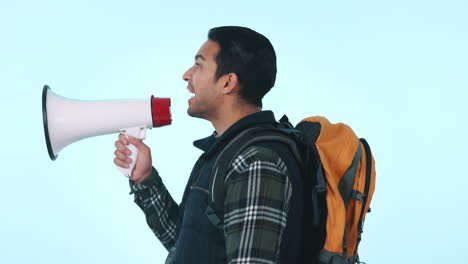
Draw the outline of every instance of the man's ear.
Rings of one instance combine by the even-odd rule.
[[[235,92],[238,92],[239,88],[239,83],[238,76],[234,73],[230,73],[223,76],[223,93],[227,94]]]

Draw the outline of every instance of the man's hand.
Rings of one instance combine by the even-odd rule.
[[[151,175],[152,169],[152,163],[151,152],[150,148],[146,145],[140,140],[130,136],[127,138],[124,134],[120,134],[115,144],[116,149],[114,153],[115,154],[114,163],[118,166],[124,168],[128,168],[131,161],[129,157],[130,151],[126,146],[130,143],[134,145],[138,150],[138,155],[136,163],[131,175],[131,180],[138,184],[142,182]]]

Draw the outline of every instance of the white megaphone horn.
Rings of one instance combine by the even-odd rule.
[[[156,98],[152,95],[150,99],[140,100],[89,101],[68,99],[52,92],[49,86],[45,85],[43,89],[42,100],[43,119],[45,138],[49,155],[51,160],[55,160],[58,154],[63,148],[72,143],[85,138],[114,133],[123,133],[128,136],[132,136],[141,139],[145,138],[147,128],[158,127],[171,124],[170,98]],[[134,145],[130,144],[127,146],[131,151],[130,159],[133,160],[128,168],[117,167],[125,176],[130,177],[132,170],[135,165],[138,151]]]

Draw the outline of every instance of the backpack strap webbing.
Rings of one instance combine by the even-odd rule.
[[[358,234],[357,241],[354,254],[355,262],[360,263],[358,253],[358,247],[361,240],[361,235],[363,231],[363,227],[364,223],[363,219],[366,212],[366,207],[369,196],[369,192],[372,182],[371,184],[372,176],[372,169],[373,171],[372,164],[372,153],[369,145],[364,138],[359,138],[363,146],[365,151],[366,161],[366,176],[363,196],[362,197],[362,206],[358,223]]]
[[[236,157],[249,147],[261,142],[278,142],[287,145],[298,162],[301,163],[301,156],[295,140],[294,139],[296,130],[288,128],[262,127],[254,127],[245,130],[232,139],[224,148],[217,157],[213,166],[210,178],[210,195],[206,213],[210,221],[215,226],[219,229],[224,229],[224,187],[225,179],[232,163]]]
[[[350,166],[346,171],[340,181],[338,187],[340,194],[343,200],[346,212],[348,209],[349,202],[353,195],[354,194],[353,187],[361,158],[362,154],[362,148],[361,144],[359,144],[354,157]],[[348,249],[347,250],[348,228],[349,228],[347,223],[345,220],[345,229],[343,237],[343,241],[342,245],[343,253],[346,256]]]

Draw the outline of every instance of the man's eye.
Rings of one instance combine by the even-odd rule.
[[[195,63],[196,68],[200,68],[201,65],[199,63]]]

